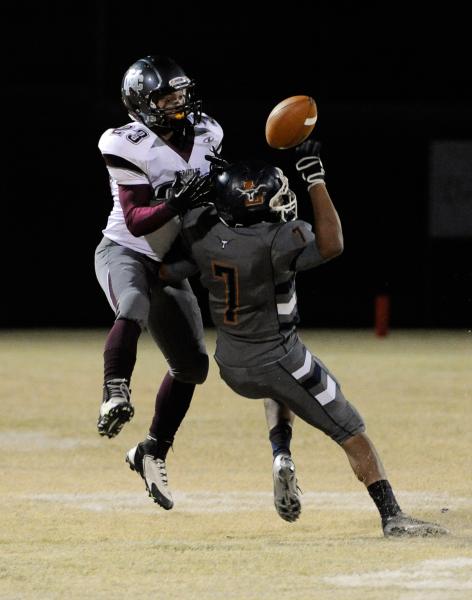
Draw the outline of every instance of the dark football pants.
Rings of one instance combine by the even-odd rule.
[[[237,394],[249,398],[271,398],[287,406],[297,415],[305,421],[325,433],[338,443],[341,443],[350,437],[365,430],[363,421],[357,410],[346,400],[341,391],[339,383],[323,363],[315,356],[310,353],[299,339],[292,350],[278,361],[261,366],[239,368],[226,366],[217,360],[222,378]]]
[[[95,269],[97,278],[115,314],[117,319],[129,319],[139,324],[142,330],[147,328],[166,359],[171,373],[179,381],[190,383],[202,383],[206,378],[208,370],[208,358],[205,347],[202,319],[196,298],[187,280],[174,284],[165,284],[159,281],[158,275],[159,263],[142,254],[120,245],[104,237],[95,251]]]

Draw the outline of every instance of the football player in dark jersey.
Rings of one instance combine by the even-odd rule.
[[[188,259],[161,265],[161,276],[174,280],[199,272],[202,284],[208,289],[211,314],[217,330],[216,358],[222,379],[237,393],[248,398],[271,398],[329,436],[342,447],[356,476],[366,487],[379,510],[384,536],[421,536],[446,534],[447,530],[439,525],[418,520],[402,513],[376,450],[366,433],[362,417],[344,396],[338,380],[325,364],[304,345],[298,336],[296,326],[298,319],[295,280],[296,272],[313,268],[337,256],[343,249],[343,238],[340,220],[326,187],[324,170],[319,154],[319,144],[310,138],[297,148],[296,168],[307,185],[313,211],[314,231],[307,222],[297,219],[297,201],[280,169],[259,161],[245,161],[229,165],[216,177],[214,206],[192,210],[184,216],[182,235],[189,252]]]
[[[95,267],[98,280],[115,314],[115,319],[105,343],[103,396],[97,425],[99,434],[110,438],[116,436],[135,411],[130,398],[130,382],[135,364],[138,340],[143,329],[147,327],[170,367],[157,392],[154,415],[147,438],[127,452],[127,463],[141,475],[152,498],[167,510],[173,507],[173,500],[168,485],[165,459],[175,434],[188,409],[196,384],[201,384],[207,376],[208,360],[204,342],[202,320],[197,301],[187,281],[165,284],[159,281],[158,272],[160,262],[179,232],[181,216],[203,191],[199,186],[210,165],[204,156],[220,145],[223,135],[220,124],[201,111],[201,102],[196,93],[194,81],[170,58],[163,56],[147,56],[130,65],[122,80],[122,99],[131,119],[126,125],[105,131],[98,142],[109,173],[113,206],[95,255]]]

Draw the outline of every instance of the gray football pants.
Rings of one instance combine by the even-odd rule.
[[[293,348],[282,358],[277,361],[260,366],[239,368],[223,365],[216,357],[223,380],[239,395],[249,398],[271,398],[290,408],[295,414],[339,443],[366,429],[359,413],[345,398],[341,391],[339,383],[325,365],[298,340]]]
[[[95,251],[95,269],[97,278],[117,319],[128,319],[137,322],[142,330],[147,328],[167,361],[170,372],[179,381],[198,384],[205,381],[208,371],[208,358],[205,347],[202,319],[197,300],[187,280],[170,284],[159,281],[158,275],[159,263],[142,254],[120,245],[104,237]]]

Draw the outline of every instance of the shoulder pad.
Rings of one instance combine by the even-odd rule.
[[[98,145],[101,152],[122,156],[128,156],[133,155],[140,150],[138,149],[149,145],[156,136],[147,128],[140,123],[132,122],[122,127],[110,129],[104,132],[99,141]]]
[[[314,239],[314,235],[312,231],[312,226],[307,222],[300,220],[297,220],[284,223],[278,235],[279,239],[279,242],[283,240],[282,244],[287,248],[303,248]]]

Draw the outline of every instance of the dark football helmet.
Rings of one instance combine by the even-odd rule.
[[[181,128],[185,123],[185,118],[193,112],[195,123],[199,122],[201,117],[201,100],[195,96],[195,82],[188,77],[180,66],[174,62],[171,58],[162,56],[148,56],[138,60],[130,66],[124,75],[121,87],[122,100],[131,118],[153,128],[157,127],[168,130]],[[177,112],[175,107],[169,108],[158,108],[157,99],[180,90],[186,90],[185,104],[179,105]]]
[[[264,221],[270,222],[289,221],[297,218],[297,202],[295,194],[289,189],[288,182],[281,169],[270,165],[262,161],[254,160],[234,163],[230,165],[216,177],[214,204],[220,218],[228,227],[247,226]]]

